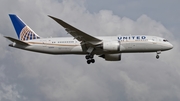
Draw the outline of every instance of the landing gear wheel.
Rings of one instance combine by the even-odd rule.
[[[90,61],[93,63],[95,63],[95,60],[93,59]]]
[[[93,55],[89,55],[89,56],[92,60],[94,57]]]
[[[93,54],[88,54],[84,57],[87,59],[87,64],[94,63],[95,63],[95,62],[94,58],[93,60],[94,56]]]
[[[93,59],[95,57],[93,55],[89,54],[84,57],[87,59]]]
[[[87,64],[94,63],[95,63],[95,60],[93,59],[89,60],[87,60]]]
[[[91,56],[87,55],[85,57],[87,60],[91,58],[89,57]]]
[[[87,60],[87,64],[90,64],[91,62],[91,60]]]
[[[156,58],[159,59],[159,55],[156,55]]]

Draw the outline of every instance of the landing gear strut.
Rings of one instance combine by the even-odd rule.
[[[158,55],[161,54],[161,51],[157,51],[156,59],[159,59],[160,56]]]
[[[95,63],[95,60],[93,59],[94,55],[90,54],[86,55],[85,57],[87,60],[87,64],[94,63]]]

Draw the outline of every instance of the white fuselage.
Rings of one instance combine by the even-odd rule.
[[[49,15],[50,19],[51,18],[64,28],[72,37],[50,38],[43,38],[41,37],[37,34],[27,25],[17,16],[14,14],[9,14],[11,20],[16,32],[18,39],[6,36],[4,37],[11,41],[14,43],[8,45],[13,47],[31,51],[49,54],[80,54],[85,55],[85,59],[87,60],[87,64],[94,63],[95,63],[94,55],[98,55],[99,57],[103,58],[107,61],[120,61],[121,59],[121,53],[128,53],[149,52],[155,52],[157,53],[156,58],[159,59],[159,54],[163,51],[169,50],[173,48],[173,45],[163,38],[154,36],[139,35],[121,36],[110,36],[98,37],[90,35],[76,28],[62,20],[58,18]]]
[[[101,43],[110,42],[108,43],[110,47],[113,46],[114,42],[117,43],[119,43],[120,47],[121,48],[116,51],[100,50],[96,50],[95,49],[94,54],[107,54],[122,53],[126,53],[145,52],[152,52],[163,51],[168,50],[173,48],[173,45],[171,44],[163,38],[154,36],[147,36],[137,35],[133,36],[123,36],[117,37],[119,36],[114,36],[96,37],[104,41]],[[25,47],[22,46],[17,44],[11,44],[10,46],[23,49],[26,50],[43,53],[52,54],[87,54],[87,52],[85,51],[83,51],[82,47],[79,41],[78,41],[72,37],[63,37],[59,38],[44,38],[32,40],[24,41],[29,44],[30,44],[29,46]]]

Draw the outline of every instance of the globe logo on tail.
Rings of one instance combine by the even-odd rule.
[[[20,40],[25,41],[35,39],[39,39],[40,37],[36,34],[27,26],[25,26],[22,30],[20,34]]]

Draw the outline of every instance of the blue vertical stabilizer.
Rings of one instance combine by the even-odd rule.
[[[20,34],[22,29],[26,26],[22,20],[15,15],[13,14],[9,14],[10,17],[12,22],[17,34],[18,38],[20,38]]]
[[[17,16],[14,14],[9,14],[11,20],[17,34],[19,40],[26,41],[26,40],[39,39],[40,37],[29,27]]]

